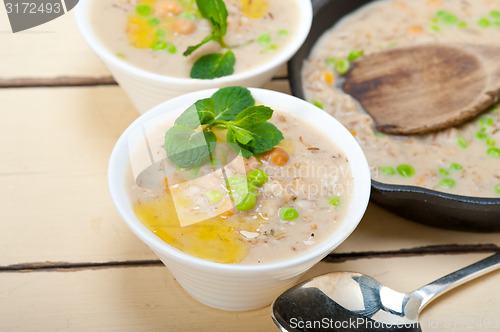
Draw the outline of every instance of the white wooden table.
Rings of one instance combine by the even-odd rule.
[[[121,220],[114,208],[107,191],[106,168],[112,147],[121,133],[138,115],[124,93],[114,82],[107,71],[78,34],[72,13],[29,31],[11,34],[5,11],[0,9],[0,331],[278,331],[271,320],[269,307],[254,311],[235,313],[211,309],[190,298],[144,244],[136,238]],[[500,250],[500,234],[476,234],[434,229],[401,218],[371,204],[358,229],[335,252],[309,272],[305,278],[332,271],[357,271],[368,274],[399,291],[410,291],[445,274]],[[426,308],[422,316],[423,331],[494,331],[500,328],[487,328],[487,320],[500,322],[500,272],[495,272],[444,295]],[[285,67],[266,88],[290,93]]]

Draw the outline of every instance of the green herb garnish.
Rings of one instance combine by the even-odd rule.
[[[193,78],[202,79],[211,79],[226,76],[233,74],[234,70],[234,65],[236,60],[233,52],[229,50],[225,54],[221,54],[217,53],[204,55],[195,62],[191,70],[190,76]]]
[[[213,31],[208,35],[199,43],[190,47],[182,54],[187,57],[200,47],[210,41],[214,41],[220,44],[223,49],[228,49],[231,47],[225,43],[224,38],[227,32],[227,21],[228,13],[225,5],[222,0],[196,0],[196,3],[203,18],[207,19],[210,23]],[[235,57],[233,52],[228,51],[224,54],[217,53],[204,55],[195,62],[191,71],[191,77],[199,79],[212,79],[230,75],[234,72]]]
[[[173,127],[168,130],[165,136],[165,148],[168,158],[179,167],[187,168],[196,167],[209,162],[210,156],[216,145],[216,137],[210,128],[227,129],[227,140],[232,150],[248,159],[254,155],[269,151],[283,139],[282,133],[272,124],[267,122],[272,116],[273,112],[271,108],[260,105],[255,107],[255,101],[248,89],[241,87],[227,87],[219,90],[209,98],[199,100],[180,115]]]
[[[210,41],[214,41],[219,43],[222,48],[228,48],[228,45],[224,41],[224,37],[227,31],[227,21],[228,13],[225,5],[222,0],[196,0],[196,3],[200,12],[202,16],[210,22],[212,28],[212,32],[207,36],[199,43],[193,46],[189,46],[183,54],[185,56],[187,56],[206,43]]]

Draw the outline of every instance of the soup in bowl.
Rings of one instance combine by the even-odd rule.
[[[370,189],[370,174],[365,157],[352,135],[336,120],[311,104],[291,96],[267,90],[231,87],[218,90],[206,90],[178,97],[164,103],[138,118],[121,136],[112,153],[108,171],[109,185],[113,201],[125,222],[160,258],[187,292],[199,301],[213,307],[228,310],[251,310],[270,304],[276,296],[297,281],[301,275],[337,247],[355,228],[366,210]]]
[[[312,9],[310,0],[261,0],[257,1],[239,0],[98,0],[85,0],[80,2],[76,12],[77,23],[83,37],[110,70],[117,81],[124,88],[138,110],[142,113],[165,100],[184,93],[204,89],[234,85],[261,86],[268,82],[276,72],[299,48],[308,34],[312,20]]]

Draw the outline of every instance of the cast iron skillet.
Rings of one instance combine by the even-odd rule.
[[[376,181],[372,181],[372,192],[371,197],[373,201],[385,207],[402,216],[427,225],[443,228],[468,231],[485,232],[500,232],[500,199],[492,198],[484,198],[460,196],[412,186],[384,184]],[[302,87],[301,71],[303,62],[308,56],[317,39],[321,36],[323,32],[332,26],[345,15],[371,1],[369,0],[312,0],[314,9],[314,17],[312,27],[308,37],[304,44],[288,64],[292,93],[296,96],[305,99]]]

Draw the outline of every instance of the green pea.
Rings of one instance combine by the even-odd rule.
[[[393,167],[389,166],[381,166],[383,167],[379,167],[379,169],[382,173],[386,175],[391,176],[395,174],[395,171]]]
[[[451,188],[455,186],[456,184],[456,183],[453,179],[449,178],[446,178],[439,181],[439,186],[445,188]]]
[[[218,190],[212,190],[206,193],[206,195],[208,200],[212,203],[217,203],[221,201],[223,197],[222,193]]]
[[[258,169],[250,171],[247,175],[247,178],[248,182],[252,183],[257,186],[259,187],[263,185],[268,181],[268,177],[267,173],[264,170]]]
[[[386,48],[390,48],[397,47],[399,44],[396,42],[392,42],[388,44],[387,43]]]
[[[406,177],[412,177],[415,173],[415,169],[410,165],[406,164],[402,164],[397,167],[398,172],[401,176]]]
[[[164,49],[167,47],[167,42],[166,42],[162,40],[158,40],[154,42],[151,47],[152,50],[156,51]]]
[[[440,174],[443,175],[449,175],[449,172],[446,170],[442,168],[440,168],[439,171]]]
[[[450,25],[454,25],[458,23],[458,19],[454,14],[444,11],[438,11],[436,15],[436,16],[443,24]]]
[[[155,27],[153,26],[157,26],[162,22],[157,18],[155,17],[150,19],[149,18],[148,23],[149,25]]]
[[[493,147],[489,149],[488,149],[487,153],[490,157],[494,157],[496,158],[500,157],[500,150],[499,148],[495,148]]]
[[[116,55],[116,56],[121,59],[125,59],[126,58],[125,54],[119,52],[114,54]]]
[[[151,11],[152,11],[150,6],[146,4],[140,4],[136,7],[136,11],[139,15],[143,16],[147,16],[150,15]]]
[[[175,54],[177,51],[177,49],[175,45],[169,43],[167,46],[167,51],[172,54]]]
[[[460,137],[458,137],[457,140],[457,142],[461,148],[465,148],[464,149],[468,147],[468,143],[467,142],[464,138]]]
[[[338,206],[342,203],[341,202],[339,197],[333,197],[329,199],[329,204],[331,205]]]
[[[477,24],[478,24],[478,26],[482,28],[486,28],[490,27],[491,23],[489,19],[484,17],[480,19]]]
[[[485,127],[489,126],[493,126],[494,124],[494,120],[490,117],[483,117],[479,119],[479,122],[481,126]]]
[[[329,66],[335,67],[337,60],[336,58],[330,57],[332,58],[328,58],[326,61]]]
[[[488,138],[488,134],[483,130],[480,131],[476,133],[476,138],[480,140],[486,140]]]
[[[271,41],[271,36],[269,34],[265,33],[261,35],[257,38],[258,43],[262,45],[266,45],[270,43]]]
[[[375,136],[378,137],[384,137],[385,135],[381,132],[377,132],[379,131],[375,132]]]
[[[487,138],[486,144],[489,146],[494,146],[496,145],[496,141],[494,139],[490,138],[488,140]]]
[[[360,58],[364,55],[364,52],[359,50],[353,50],[349,53],[348,57],[348,61],[352,62]]]
[[[272,44],[268,46],[267,46],[265,50],[267,52],[272,52],[278,50],[279,46],[278,44]]]
[[[319,108],[324,109],[323,103],[317,99],[313,99],[315,100],[312,100],[312,104]]]
[[[497,194],[500,195],[500,184],[496,185],[494,189]]]
[[[255,207],[257,195],[253,193],[248,193],[236,204],[236,208],[241,211],[246,211],[250,210]]]
[[[431,25],[430,28],[431,31],[437,33],[438,33],[442,30],[441,29],[439,26],[435,25]]]
[[[182,12],[184,13],[180,13],[178,16],[185,19],[190,20],[195,20],[196,18],[194,14],[189,12]]]
[[[286,37],[288,35],[288,31],[283,29],[278,31],[278,35],[281,37]]]
[[[156,30],[155,34],[158,39],[164,38],[166,35],[166,31],[163,29],[160,29]]]
[[[500,11],[496,10],[494,10],[490,12],[490,16],[491,16],[495,19],[496,19],[500,20]]]
[[[229,188],[230,187],[235,187],[244,183],[244,178],[242,177],[238,177],[234,176],[236,177],[229,177],[227,180]]]
[[[467,23],[463,21],[461,22],[459,22],[457,26],[462,29],[467,27]]]
[[[451,169],[454,170],[462,170],[463,168],[464,167],[457,163],[452,163],[450,166]]]
[[[350,68],[350,64],[348,60],[346,59],[340,59],[336,61],[335,68],[337,72],[341,75],[342,75],[346,74],[349,70]]]
[[[284,207],[286,208],[281,208],[279,212],[279,217],[284,220],[289,221],[296,219],[300,216],[299,215],[298,211],[294,208],[288,207]]]

